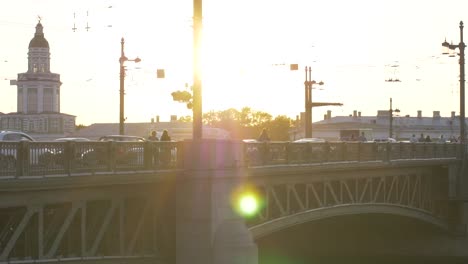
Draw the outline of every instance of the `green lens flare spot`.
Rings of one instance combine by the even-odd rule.
[[[241,197],[239,201],[239,208],[241,213],[246,216],[251,216],[257,213],[259,207],[257,199],[252,195],[245,195]]]

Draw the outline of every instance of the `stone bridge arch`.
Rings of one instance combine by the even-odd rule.
[[[448,231],[448,226],[447,222],[428,213],[423,211],[408,207],[388,204],[363,204],[359,205],[346,205],[310,210],[279,218],[250,227],[251,234],[255,240],[281,230],[298,225],[313,221],[320,220],[332,217],[348,215],[367,214],[383,214],[401,216],[412,218],[431,224],[443,230]]]
[[[335,216],[355,214],[387,214],[403,216],[417,219],[431,224],[445,230],[449,229],[449,166],[433,166],[419,167],[407,164],[390,164],[376,166],[372,164],[355,166],[349,163],[346,170],[335,167],[319,171],[312,167],[296,169],[296,174],[283,174],[281,168],[271,168],[267,177],[262,176],[263,172],[253,170],[250,179],[260,198],[261,209],[256,217],[247,220],[247,224],[252,234],[255,239],[286,228],[308,222]]]

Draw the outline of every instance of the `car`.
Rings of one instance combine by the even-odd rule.
[[[114,152],[115,160],[116,164],[122,165],[139,164],[143,164],[144,148],[143,144],[128,144],[131,143],[141,143],[146,142],[145,138],[137,136],[125,135],[107,135],[99,138],[99,142],[116,142]],[[81,160],[86,164],[107,164],[109,155],[107,147],[101,144],[95,144],[93,147],[85,151],[81,154]]]
[[[86,145],[79,144],[81,145],[75,146],[73,156],[75,160],[75,162],[80,163],[81,163],[81,158],[83,153],[90,151],[93,148],[89,146],[91,145],[85,144]],[[65,165],[66,164],[67,156],[65,152],[65,146],[62,145],[62,148],[57,149],[55,152],[55,159],[57,164]],[[87,138],[79,137],[65,137],[61,138],[58,138],[53,141],[60,142],[90,142],[91,140]]]
[[[19,131],[15,131],[5,130],[0,132],[0,167],[5,168],[12,168],[16,166],[17,154],[17,142],[25,141],[28,142],[35,142],[34,138],[26,133]],[[53,162],[54,158],[54,152],[46,147],[36,146],[30,146],[29,153],[29,165],[48,165]]]
[[[303,139],[299,139],[292,142],[297,143],[302,143],[315,142],[322,143],[327,142],[323,139],[319,138],[301,138]]]
[[[106,135],[108,136],[103,136],[99,138],[99,141],[111,141],[128,142],[145,142],[146,140],[145,138],[137,136],[125,135]]]
[[[377,138],[372,141],[374,142],[382,143],[386,142],[395,143],[398,141],[396,139],[392,138]]]
[[[89,141],[91,140],[87,138],[73,137],[66,137],[64,138],[59,138],[55,139],[55,141],[62,142],[69,142],[67,141],[76,142],[82,142]]]
[[[31,136],[23,132],[19,131],[10,131],[4,130],[6,131],[0,131],[0,141],[10,141],[14,142],[21,141],[30,141],[28,142],[36,141]]]

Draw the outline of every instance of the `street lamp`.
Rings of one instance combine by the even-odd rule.
[[[133,61],[137,63],[141,61],[141,59],[137,57],[134,59],[128,59],[124,54],[124,39],[122,36],[121,41],[121,56],[119,60],[120,66],[120,108],[119,129],[119,133],[120,135],[124,135],[124,124],[125,120],[124,113],[124,89],[125,71],[124,62],[127,61]]]
[[[305,138],[311,138],[312,136],[312,89],[314,84],[322,85],[324,84],[322,81],[318,82],[314,81],[316,80],[311,80],[311,67],[306,66],[305,69],[305,79],[304,83],[305,87]]]
[[[466,142],[465,125],[465,71],[464,66],[465,68],[464,55],[465,45],[463,41],[463,21],[461,21],[459,26],[460,30],[460,42],[458,45],[450,44],[445,40],[441,45],[448,50],[442,53],[445,54],[449,54],[448,49],[452,50],[459,49],[460,53],[459,52],[460,60],[459,58],[460,70],[460,143],[463,144]],[[464,150],[462,153],[464,154]]]
[[[314,84],[322,85],[325,83],[321,81],[317,83],[315,80],[311,80],[311,67],[305,66],[305,83],[304,81],[305,88],[305,138],[312,138],[312,107],[325,106],[342,106],[342,103],[328,102],[312,102],[312,90]],[[296,64],[291,65],[291,70],[296,70]]]
[[[193,63],[193,106],[193,140],[201,140],[203,136],[202,135],[202,74],[201,70],[202,66],[201,59],[201,51],[202,45],[201,41],[202,27],[202,0],[193,0],[193,50],[194,54]]]
[[[389,117],[389,138],[393,138],[393,112],[395,112],[399,113],[401,111],[398,109],[393,110],[392,107],[392,98],[390,98],[390,102]]]

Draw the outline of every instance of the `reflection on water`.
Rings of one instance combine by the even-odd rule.
[[[422,241],[429,240],[435,237],[447,235],[442,230],[423,222],[403,217],[395,216],[373,214],[375,215],[356,215],[336,217],[296,226],[262,238],[257,241],[259,253],[259,264],[355,264],[406,263],[410,264],[427,263],[468,263],[467,259],[451,257],[422,257],[429,249],[421,248],[416,241]]]

